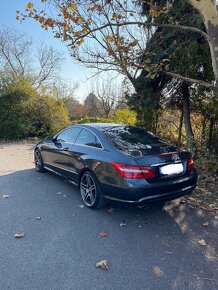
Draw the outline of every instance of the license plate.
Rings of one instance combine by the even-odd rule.
[[[160,167],[160,173],[163,175],[170,175],[179,174],[183,172],[183,167],[182,163],[177,163],[179,164],[171,164]]]

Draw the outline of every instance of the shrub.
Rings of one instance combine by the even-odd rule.
[[[26,80],[17,80],[16,81],[9,83],[2,91],[0,95],[0,139],[8,139],[13,140],[26,138],[30,136],[37,136],[42,137],[56,132],[69,124],[68,111],[64,106],[64,104],[61,100],[57,100],[48,96],[40,96],[36,91]]]

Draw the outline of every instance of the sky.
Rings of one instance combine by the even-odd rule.
[[[89,80],[92,72],[81,65],[75,64],[67,51],[66,44],[62,43],[59,39],[54,38],[51,31],[45,31],[41,28],[39,24],[34,21],[30,19],[25,20],[21,25],[20,22],[16,20],[16,10],[20,11],[24,11],[29,0],[0,0],[0,27],[5,26],[15,28],[21,32],[25,32],[32,37],[33,42],[43,42],[49,46],[53,46],[57,50],[63,52],[65,60],[61,68],[60,74],[65,78],[75,81],[79,82],[79,88],[77,92],[76,91],[76,96],[79,101],[83,101],[86,97],[89,91],[87,91],[87,87],[91,89],[93,80]],[[36,1],[33,2],[36,3]]]

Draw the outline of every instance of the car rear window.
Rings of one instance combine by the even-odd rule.
[[[138,150],[149,149],[156,147],[165,145],[168,143],[166,143],[158,137],[152,133],[145,130],[141,128],[130,126],[117,126],[112,128],[110,127],[101,129],[106,136],[108,137],[115,147],[122,151],[134,149],[135,150],[140,149]]]

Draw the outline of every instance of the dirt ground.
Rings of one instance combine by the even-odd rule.
[[[10,143],[4,144],[6,143],[0,143],[0,174],[4,174],[15,171],[19,168],[20,170],[32,168],[34,164],[33,163],[33,149],[35,145],[33,144]]]

